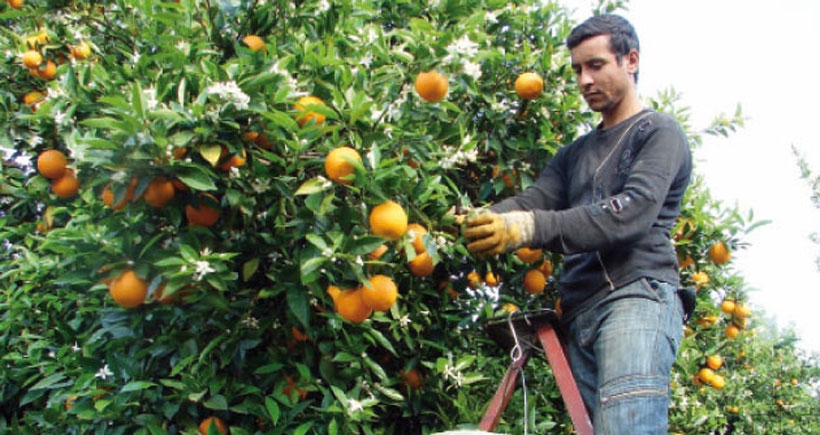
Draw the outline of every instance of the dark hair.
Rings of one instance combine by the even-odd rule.
[[[610,48],[615,55],[618,62],[633,49],[640,53],[638,36],[633,26],[624,18],[618,15],[610,14],[602,14],[593,16],[577,26],[572,30],[566,41],[567,46],[570,50],[577,46],[585,40],[592,37],[602,35],[610,35]],[[637,70],[634,77],[637,83],[638,75]]]

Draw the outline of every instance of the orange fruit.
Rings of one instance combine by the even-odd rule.
[[[539,96],[543,90],[544,84],[543,80],[540,75],[534,72],[526,72],[519,75],[515,81],[515,89],[518,96],[523,99],[532,100]]]
[[[291,392],[295,386],[295,390],[300,399],[304,400],[307,396],[307,391],[303,389],[298,387],[294,379],[290,375],[285,375],[286,385],[283,390],[283,394],[289,397]]]
[[[398,289],[393,279],[385,275],[374,275],[368,279],[371,286],[363,285],[360,287],[361,291],[361,297],[364,303],[373,310],[380,311],[385,311],[390,309],[394,304],[398,296]]]
[[[501,309],[509,313],[513,313],[519,310],[518,306],[512,303],[506,303],[501,306]]]
[[[711,246],[708,251],[708,254],[713,263],[717,265],[721,265],[729,261],[731,257],[731,253],[726,246],[722,241],[718,241]]]
[[[253,51],[255,52],[265,47],[265,41],[260,37],[256,35],[248,35],[242,38],[242,42],[246,45]]]
[[[140,305],[144,302],[148,292],[148,284],[132,270],[128,269],[123,272],[112,281],[109,285],[109,293],[116,303],[125,308],[132,308]]]
[[[546,286],[546,278],[540,270],[536,269],[531,269],[525,274],[523,282],[523,286],[526,291],[531,294],[535,295],[539,294],[543,292]]]
[[[721,368],[723,364],[723,360],[721,356],[719,355],[711,355],[707,357],[706,362],[707,367],[708,367],[713,370],[717,370]]]
[[[326,292],[331,298],[334,302],[342,291],[338,286],[333,285],[329,285],[326,290]]]
[[[726,299],[721,303],[720,308],[723,313],[731,315],[734,311],[736,307],[736,305],[735,301],[730,299]]]
[[[415,89],[419,96],[428,102],[437,102],[442,100],[447,93],[449,85],[446,77],[438,72],[434,71],[420,72],[415,79]]]
[[[368,258],[373,261],[377,261],[378,260],[387,252],[389,248],[386,244],[382,244],[374,250],[372,251],[368,254]]]
[[[355,164],[362,164],[362,158],[358,151],[350,147],[342,146],[331,150],[326,156],[324,164],[325,171],[329,179],[337,183],[347,185],[351,184],[354,180],[345,177],[355,173]]]
[[[372,309],[364,302],[363,293],[361,288],[340,291],[334,301],[336,310],[343,319],[355,323],[360,323],[369,318],[372,313]]]
[[[24,105],[29,107],[36,111],[37,106],[44,100],[46,96],[44,93],[37,91],[33,91],[24,95],[23,99]]]
[[[709,277],[707,273],[702,271],[701,271],[694,273],[691,277],[691,281],[699,288],[700,286],[705,284],[709,282]]]
[[[177,147],[172,150],[172,155],[175,159],[180,160],[186,155],[188,151],[188,147]]]
[[[80,187],[80,183],[75,174],[74,170],[70,169],[65,169],[62,176],[56,179],[52,180],[51,186],[53,193],[59,197],[64,199],[72,197],[78,193]]]
[[[163,176],[159,176],[152,179],[148,185],[144,193],[143,198],[147,203],[153,207],[158,208],[162,207],[174,198],[175,191],[173,183],[167,178]]]
[[[38,170],[43,177],[50,179],[55,179],[63,176],[67,165],[67,160],[65,154],[59,150],[51,149],[41,153],[38,157],[37,162],[37,166]]]
[[[474,270],[467,274],[466,279],[467,277],[468,286],[474,289],[475,289],[480,285],[483,283],[481,276]]]
[[[246,152],[243,148],[239,154],[234,154],[226,161],[220,165],[220,169],[224,171],[228,171],[232,168],[237,167],[237,168],[245,165],[247,156]],[[222,151],[227,155],[227,148]]]
[[[417,277],[426,277],[432,275],[434,268],[433,260],[429,253],[425,251],[418,254],[408,263],[408,267],[412,274]]]
[[[686,257],[681,259],[680,256],[678,260],[679,262],[679,267],[680,269],[684,269],[691,266],[695,266],[695,262],[692,256],[688,255]]]
[[[527,263],[533,263],[540,260],[542,255],[543,251],[542,249],[535,249],[527,247],[523,247],[516,250],[515,254],[522,262]]]
[[[42,55],[38,51],[34,50],[28,50],[23,53],[22,58],[22,62],[24,66],[31,69],[39,67],[43,60]]]
[[[748,318],[751,314],[751,310],[744,305],[740,304],[736,304],[736,305],[733,311],[733,317],[737,318],[738,319],[744,319]]]
[[[125,207],[126,204],[133,200],[138,182],[138,179],[135,177],[130,180],[125,192],[125,193],[118,203],[114,204],[115,195],[109,184],[103,189],[102,198],[104,204],[116,210],[120,210]]]
[[[18,10],[22,9],[24,2],[23,0],[8,0],[8,3],[11,8]]]
[[[70,50],[73,57],[78,60],[84,60],[91,56],[91,48],[87,42],[83,41],[76,45],[72,46]]]
[[[40,66],[33,68],[30,70],[33,76],[48,80],[49,80],[55,77],[57,72],[57,67],[55,63],[51,60],[47,60],[44,67],[41,68]]]
[[[724,332],[726,337],[729,338],[735,338],[739,335],[740,331],[740,328],[733,324],[731,324],[726,327]]]
[[[711,383],[714,379],[716,375],[713,370],[707,367],[704,367],[699,370],[698,374],[698,378],[702,381],[708,384],[712,384]]]
[[[400,373],[400,376],[403,380],[406,385],[413,390],[418,390],[423,384],[423,377],[419,370],[415,368],[410,369],[405,371],[403,369]]]
[[[416,253],[426,252],[426,250],[424,245],[423,236],[428,233],[428,230],[420,224],[416,223],[410,223],[407,227],[407,233],[411,243],[414,248]]]
[[[553,266],[550,260],[549,259],[545,259],[539,268],[539,269],[544,275],[547,280],[551,275],[552,277],[553,270]]]
[[[399,204],[392,200],[388,200],[374,207],[370,213],[369,218],[369,222],[372,233],[387,240],[394,241],[400,238],[406,232],[408,225],[408,218],[406,212]]]
[[[213,428],[217,429],[219,434],[229,434],[229,427],[221,418],[217,417],[208,417],[201,421],[198,427],[200,435],[206,435],[209,433],[209,429],[213,427]]]
[[[719,390],[723,389],[726,383],[726,381],[724,377],[718,374],[714,374],[714,376],[709,383],[712,387],[718,390]]]
[[[210,199],[212,203],[219,204],[218,200],[212,195],[207,193],[200,196],[196,208],[192,203],[186,206],[185,211],[188,222],[190,226],[198,226],[209,227],[214,225],[219,219],[221,214],[220,210],[213,207],[206,200]]]
[[[303,126],[311,120],[314,120],[317,126],[323,124],[326,118],[325,115],[305,109],[310,106],[324,105],[324,102],[319,98],[315,96],[305,96],[298,99],[294,107],[294,109],[298,112],[296,116],[297,122],[300,126]]]
[[[499,282],[499,281],[496,275],[491,271],[487,271],[485,274],[484,280],[487,285],[492,286],[497,286]]]

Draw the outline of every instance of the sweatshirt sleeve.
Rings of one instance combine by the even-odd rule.
[[[535,220],[534,246],[540,246],[554,252],[569,254],[607,249],[620,244],[627,244],[642,238],[658,220],[660,211],[667,199],[670,187],[682,168],[687,171],[691,169],[691,157],[684,133],[676,123],[667,121],[657,124],[655,128],[648,131],[634,160],[623,189],[613,195],[589,204],[559,210],[542,207],[533,208]]]

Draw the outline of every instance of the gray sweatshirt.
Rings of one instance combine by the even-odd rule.
[[[564,266],[558,283],[565,317],[570,317],[588,301],[605,290],[610,291],[641,278],[655,279],[679,286],[678,264],[670,232],[679,214],[680,205],[689,182],[692,168],[691,154],[685,134],[674,118],[665,114],[645,110],[625,121],[607,129],[599,127],[558,151],[537,180],[525,190],[490,207],[495,212],[522,210],[534,211],[535,228],[532,246],[564,254]]]

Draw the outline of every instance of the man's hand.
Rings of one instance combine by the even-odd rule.
[[[478,255],[495,255],[511,251],[525,245],[529,245],[532,241],[534,229],[534,218],[532,212],[512,212],[500,214],[489,212],[483,212],[466,218],[466,228],[463,235],[469,240],[467,248],[471,253]]]

